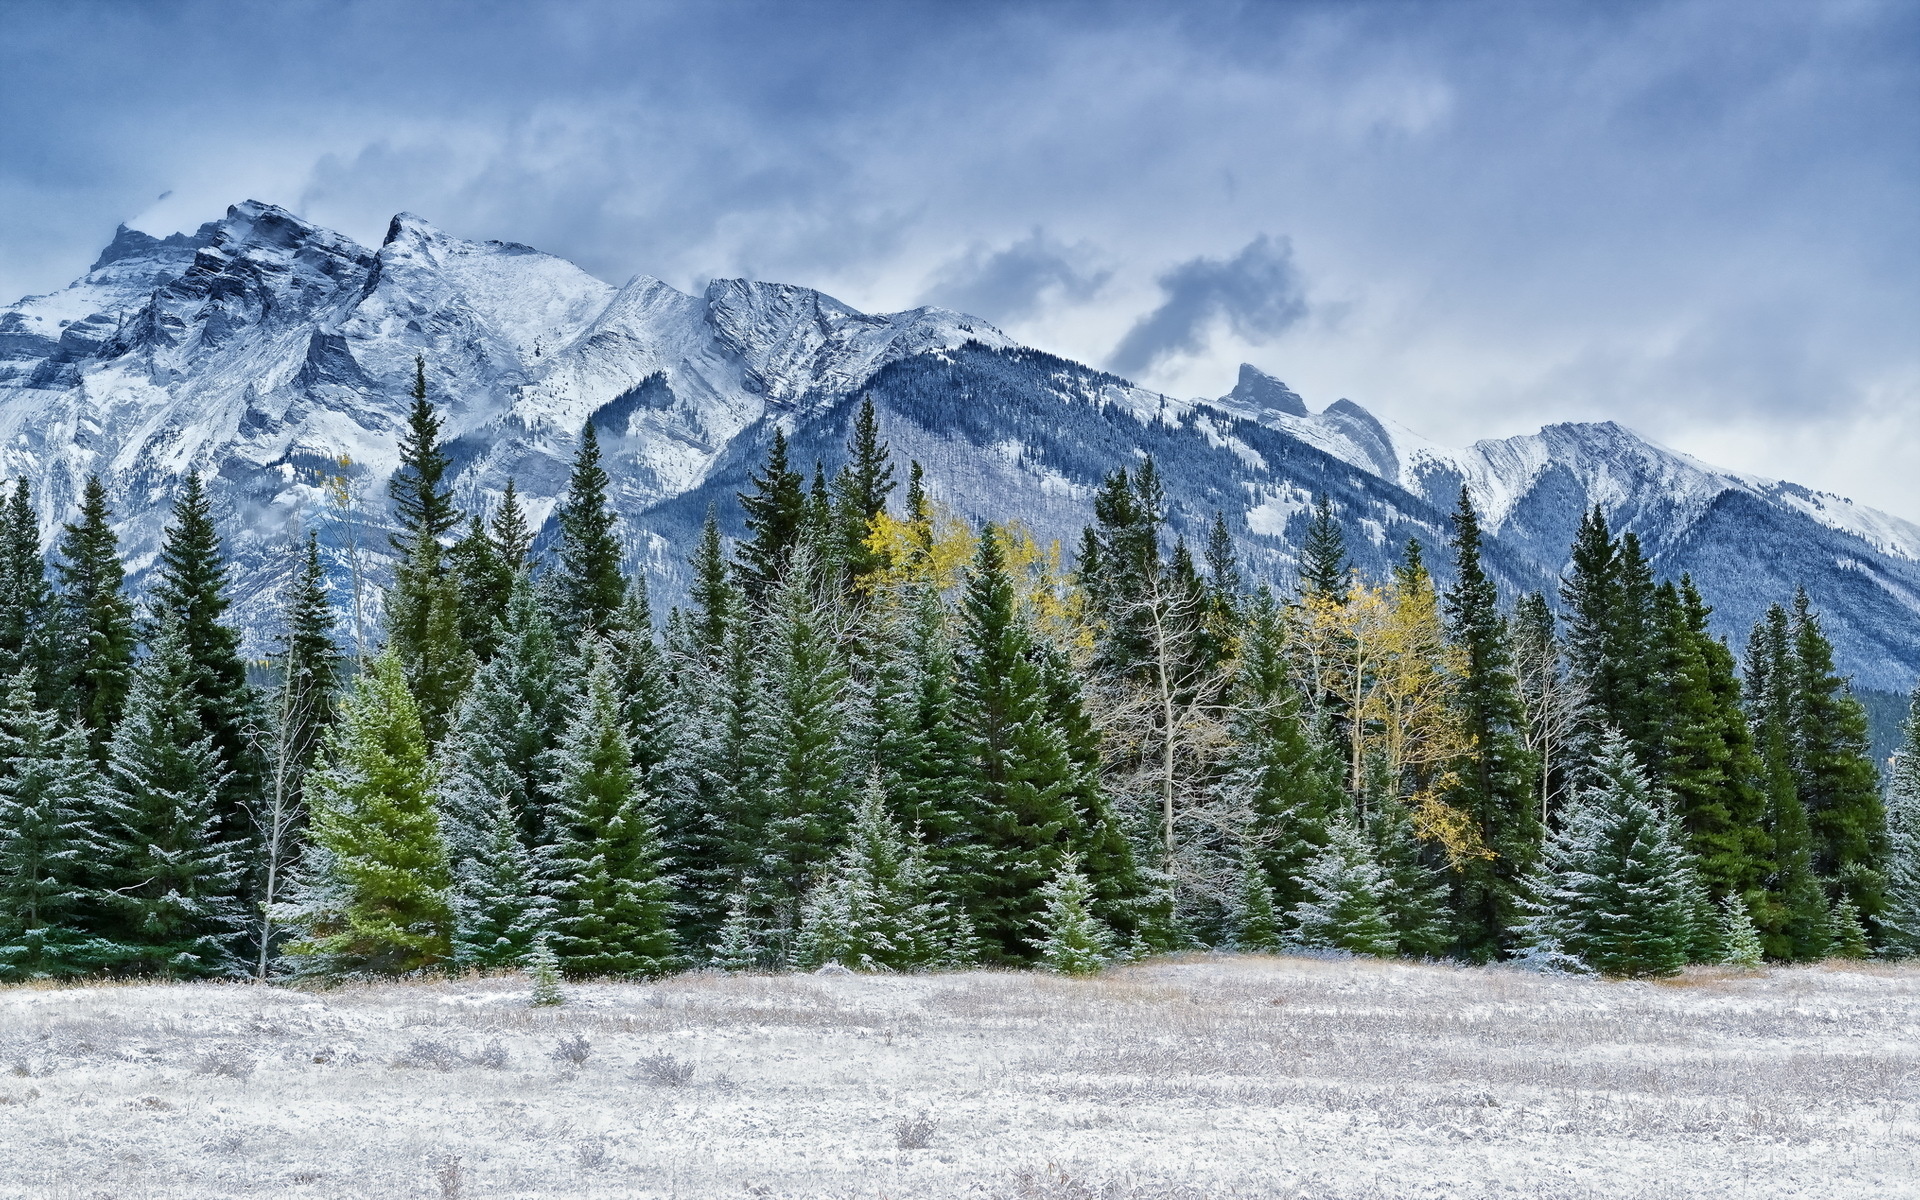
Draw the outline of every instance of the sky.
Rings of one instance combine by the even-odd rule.
[[[1283,378],[1317,409],[1343,396],[1446,444],[1527,432],[1549,422],[1611,419],[1718,465],[1817,486],[1920,517],[1920,3],[1871,0],[1341,3],[684,3],[46,3],[0,0],[0,297],[55,290],[84,271],[121,221],[157,234],[192,228],[245,198],[267,200],[376,246],[393,212],[414,211],[457,236],[519,241],[568,258],[615,284],[646,273],[685,289],[734,275],[815,286],[867,311],[940,303],[982,316],[1027,342],[1184,397],[1225,393],[1243,360]]]

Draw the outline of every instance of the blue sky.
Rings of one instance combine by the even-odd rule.
[[[942,302],[996,321],[1020,338],[1179,394],[1219,394],[1244,358],[1287,379],[1317,407],[1345,395],[1444,442],[1523,432],[1550,421],[1613,418],[1715,463],[1828,487],[1920,518],[1920,160],[1920,4],[1850,0],[1523,3],[999,4],[993,3],[415,4],[0,3],[0,295],[52,290],[82,271],[121,220],[159,233],[192,226],[251,196],[376,243],[393,211],[415,211],[459,236],[519,240],[565,256],[614,283],[644,272],[684,287],[735,274],[818,286],[863,309]]]

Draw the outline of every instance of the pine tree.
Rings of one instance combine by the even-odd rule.
[[[536,944],[544,941],[551,923],[551,902],[541,893],[535,863],[521,836],[517,814],[504,796],[495,808],[485,843],[458,865],[450,900],[453,917],[453,963],[462,969],[497,969],[525,965]]]
[[[1078,836],[1073,800],[1079,774],[1062,731],[1049,719],[1046,680],[1028,627],[1017,611],[999,532],[990,525],[983,530],[962,601],[956,692],[957,722],[968,738],[965,771],[973,804],[964,821],[968,832],[965,864],[956,882],[988,950],[1005,961],[1028,962],[1037,949],[1030,940],[1039,912],[1040,889],[1059,873],[1062,851]]]
[[[564,723],[565,667],[555,634],[530,582],[523,576],[517,579],[505,612],[496,623],[497,653],[477,674],[462,701],[453,728],[441,746],[436,799],[453,865],[485,846],[496,805],[504,798],[518,816],[523,839],[531,847],[550,841],[543,800],[551,775],[550,753],[558,743]]]
[[[450,720],[473,669],[473,654],[464,642],[459,579],[449,568],[443,538],[462,522],[446,479],[451,463],[441,443],[442,423],[427,394],[423,359],[417,358],[414,390],[407,431],[400,442],[401,465],[388,483],[397,529],[391,541],[398,558],[386,600],[388,646],[396,652],[430,744],[437,744],[446,734]]]
[[[252,835],[249,808],[259,796],[263,765],[247,730],[254,717],[254,699],[247,682],[239,632],[223,622],[229,604],[227,567],[213,518],[210,499],[196,474],[189,473],[174,506],[173,519],[164,536],[152,599],[157,620],[172,619],[189,665],[188,686],[199,723],[209,736],[226,774],[219,801],[217,836],[242,844]]]
[[[1588,783],[1567,809],[1559,829],[1550,837],[1532,881],[1534,918],[1525,935],[1536,948],[1552,946],[1604,974],[1627,977],[1672,975],[1688,961],[1696,916],[1687,878],[1692,868],[1673,823],[1623,737],[1612,732],[1603,739]]]
[[[1040,966],[1056,973],[1074,976],[1094,974],[1114,958],[1113,935],[1091,910],[1092,889],[1080,871],[1077,859],[1070,853],[1062,857],[1053,876],[1038,893],[1043,907],[1033,921],[1040,935],[1035,942],[1036,957]]]
[[[87,932],[93,916],[89,902],[91,875],[107,851],[95,830],[100,816],[100,785],[84,735],[36,702],[33,670],[28,666],[12,676],[0,718],[0,981],[71,977],[94,971],[114,959],[113,945]]]
[[[399,655],[391,648],[370,662],[343,703],[336,723],[326,732],[324,764],[308,777],[312,843],[317,852],[303,896],[284,914],[302,935],[285,949],[300,974],[360,976],[398,975],[436,966],[451,956],[452,914],[446,898],[451,882],[446,850],[432,802],[433,770],[419,712],[408,689]]]
[[[786,434],[776,426],[764,472],[748,479],[753,492],[738,495],[750,538],[740,546],[736,576],[748,602],[758,606],[771,592],[799,543],[808,505],[802,474],[789,468]]]
[[[561,533],[555,573],[559,604],[556,624],[571,636],[608,632],[628,590],[622,568],[624,552],[616,532],[619,521],[608,500],[609,477],[601,464],[597,432],[590,421],[583,429],[568,488],[557,514]]]
[[[133,667],[135,640],[132,604],[124,592],[124,575],[104,486],[97,475],[88,477],[83,493],[79,523],[64,526],[57,569],[71,650],[70,685],[74,710],[86,727],[90,746],[97,760],[104,762],[105,748],[124,707]]]
[[[125,711],[110,743],[102,832],[108,845],[104,865],[104,931],[118,944],[112,966],[125,973],[193,977],[232,975],[240,968],[232,947],[240,930],[240,867],[233,843],[216,836],[221,824],[220,795],[228,774],[213,738],[202,726],[196,684],[204,682],[192,657],[187,629],[173,610],[162,610],[156,634],[134,675]]]
[[[1803,589],[1795,597],[1792,622],[1793,705],[1789,727],[1789,743],[1794,761],[1796,791],[1805,810],[1811,838],[1813,871],[1825,881],[1831,894],[1845,897],[1863,918],[1876,919],[1883,903],[1881,872],[1885,823],[1876,770],[1869,753],[1866,713],[1833,665],[1833,652]]]
[[[1456,947],[1469,958],[1483,960],[1497,956],[1508,947],[1508,932],[1518,923],[1521,884],[1536,855],[1541,829],[1532,796],[1532,764],[1521,737],[1524,719],[1496,587],[1482,565],[1480,521],[1464,486],[1452,521],[1456,583],[1445,593],[1445,611],[1449,636],[1461,652],[1464,668],[1457,699],[1472,748],[1457,769],[1459,784],[1450,794],[1449,803],[1472,818],[1482,844],[1493,856],[1468,858],[1452,876]]]
[[[1398,941],[1384,911],[1381,899],[1390,886],[1363,832],[1348,823],[1337,823],[1329,828],[1327,844],[1313,857],[1301,882],[1302,898],[1290,914],[1291,941],[1302,948],[1336,950],[1362,955],[1387,957],[1395,953]]]
[[[603,643],[596,642],[587,655],[587,676],[571,708],[567,729],[555,756],[557,767],[548,804],[555,835],[545,867],[548,893],[554,898],[553,945],[567,974],[578,976],[655,976],[670,970],[676,959],[670,916],[670,887],[663,877],[658,827],[633,762],[611,657]]]
[[[1350,568],[1344,532],[1335,514],[1330,497],[1323,493],[1315,499],[1312,515],[1299,552],[1299,582],[1302,593],[1338,601],[1346,595]]]

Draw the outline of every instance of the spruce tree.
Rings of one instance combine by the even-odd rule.
[[[1729,894],[1720,901],[1722,962],[1748,970],[1760,969],[1764,960],[1763,945],[1747,909],[1745,901],[1738,896]]]
[[[517,812],[504,796],[496,806],[483,842],[457,866],[450,901],[453,918],[453,963],[461,969],[501,969],[525,965],[535,945],[549,931],[552,904],[541,891],[536,865],[521,836]]]
[[[187,630],[173,609],[163,609],[146,657],[135,670],[125,711],[110,743],[102,829],[104,842],[103,930],[117,945],[112,966],[124,973],[182,978],[232,975],[240,968],[233,949],[241,925],[241,868],[235,844],[221,836],[221,793],[229,775],[221,755],[200,717],[204,677],[196,667]]]
[[[1460,651],[1464,669],[1458,687],[1458,706],[1471,749],[1456,769],[1459,781],[1448,802],[1469,816],[1491,858],[1469,858],[1452,874],[1456,948],[1471,959],[1484,960],[1500,955],[1509,946],[1509,932],[1518,922],[1520,889],[1537,852],[1541,831],[1532,795],[1532,763],[1522,739],[1523,718],[1505,623],[1499,612],[1497,589],[1482,565],[1480,521],[1464,486],[1453,519],[1455,582],[1446,592],[1444,608],[1449,636]]]
[[[850,582],[862,579],[885,564],[866,542],[874,520],[884,509],[896,485],[888,444],[881,439],[875,407],[870,395],[863,397],[847,442],[847,463],[834,478],[834,509],[842,543],[841,552]]]
[[[1077,859],[1070,853],[1062,857],[1052,878],[1038,892],[1042,907],[1034,919],[1036,931],[1035,950],[1039,966],[1056,973],[1073,976],[1095,974],[1114,958],[1113,933],[1092,913],[1092,888],[1080,871]]]
[[[1894,759],[1888,784],[1885,810],[1887,855],[1885,873],[1885,902],[1878,920],[1879,943],[1885,956],[1902,960],[1920,955],[1920,688],[1915,688],[1903,726],[1901,746]]]
[[[557,766],[548,803],[555,834],[546,859],[547,892],[555,901],[552,944],[569,975],[648,977],[668,972],[676,960],[670,917],[670,887],[662,875],[661,846],[656,822],[632,759],[611,656],[597,641],[586,656],[586,678],[571,708],[567,729],[554,757]]]
[[[710,667],[717,661],[726,643],[729,625],[738,614],[740,600],[729,566],[716,512],[710,507],[703,523],[700,537],[689,563],[693,573],[688,595],[692,604],[690,620],[691,649]]]
[[[96,831],[100,816],[100,784],[85,737],[37,702],[31,667],[13,675],[0,716],[0,981],[72,977],[93,971],[114,960],[114,946],[87,931],[93,920],[89,886],[108,849]]]
[[[1273,952],[1282,947],[1281,915],[1276,903],[1276,894],[1268,879],[1267,873],[1257,856],[1250,852],[1244,855],[1238,890],[1232,944],[1240,952]]]
[[[342,704],[337,722],[326,731],[324,763],[308,777],[311,838],[315,853],[303,894],[284,914],[301,935],[284,949],[298,973],[331,976],[400,975],[439,965],[451,956],[452,918],[447,896],[452,879],[432,800],[434,772],[418,708],[408,690],[400,656],[391,647],[369,663]]]
[[[1298,556],[1300,589],[1303,594],[1317,596],[1339,602],[1347,595],[1349,564],[1345,536],[1328,495],[1321,493],[1315,500],[1313,510]]]
[[[249,809],[260,793],[263,763],[247,731],[254,718],[254,702],[240,650],[241,634],[223,621],[229,606],[227,566],[212,514],[211,501],[197,474],[189,473],[175,502],[172,521],[164,536],[152,599],[157,621],[172,620],[188,663],[188,683],[197,719],[211,741],[226,774],[219,801],[218,836],[242,844],[252,835]]]
[[[942,951],[935,928],[933,898],[925,893],[926,875],[919,848],[909,843],[885,808],[885,791],[875,780],[864,790],[849,836],[807,898],[803,911],[796,958],[799,966],[811,968],[833,963],[856,970],[908,970],[936,963]]]
[[[624,553],[617,533],[618,519],[607,498],[610,480],[602,465],[596,429],[590,421],[583,429],[566,494],[558,511],[560,538],[554,580],[559,604],[556,624],[571,637],[609,632],[628,590],[622,568]]]
[[[1418,838],[1408,805],[1393,797],[1379,796],[1372,801],[1363,827],[1385,884],[1379,895],[1381,909],[1393,934],[1399,955],[1429,959],[1443,954],[1452,939],[1448,908],[1448,878],[1444,855]]]
[[[1384,957],[1394,955],[1398,942],[1381,902],[1390,884],[1375,859],[1372,848],[1362,831],[1347,823],[1336,823],[1328,829],[1327,842],[1309,863],[1301,882],[1302,898],[1290,914],[1291,942],[1303,948],[1345,951],[1354,954]]]
[[[753,492],[739,494],[749,538],[738,548],[737,578],[748,602],[757,606],[768,597],[800,542],[808,505],[802,474],[789,468],[788,445],[784,431],[776,427],[763,472],[748,479]]]
[[[443,737],[473,668],[473,654],[464,641],[459,578],[449,569],[447,551],[441,541],[462,522],[446,477],[451,463],[441,443],[442,422],[427,394],[423,359],[417,359],[412,408],[400,446],[401,464],[388,483],[397,528],[391,541],[398,558],[385,604],[388,644],[403,665],[410,695],[415,699],[429,744],[437,744]]]
[[[962,600],[956,690],[957,722],[968,738],[965,768],[972,804],[963,824],[968,829],[965,865],[957,882],[988,951],[1004,961],[1028,962],[1037,951],[1031,939],[1040,907],[1040,889],[1059,873],[1062,851],[1078,836],[1073,800],[1079,774],[1063,732],[1049,719],[1047,685],[1027,624],[1019,614],[999,532],[990,525],[983,529]]]
[[[1525,935],[1535,948],[1555,948],[1603,974],[1629,977],[1674,975],[1688,960],[1697,920],[1688,878],[1692,868],[1677,829],[1624,738],[1611,732],[1602,741],[1589,780],[1565,812],[1560,828],[1549,838],[1531,883],[1533,916]]]
[[[644,782],[652,788],[655,776],[671,755],[675,740],[675,707],[672,692],[673,684],[662,649],[656,640],[645,576],[635,575],[605,637],[615,675],[625,729],[633,751],[635,766]]]
[[[1303,700],[1292,680],[1286,650],[1285,615],[1269,590],[1262,588],[1248,602],[1234,688],[1231,694],[1228,745],[1218,788],[1224,809],[1245,811],[1247,853],[1271,888],[1282,913],[1291,910],[1305,897],[1299,881],[1326,842],[1326,827],[1344,802],[1337,763],[1332,763],[1303,714]]]
[[[1795,784],[1810,830],[1813,870],[1826,882],[1830,895],[1844,896],[1864,919],[1876,919],[1883,904],[1881,870],[1884,853],[1884,818],[1876,768],[1869,754],[1867,715],[1833,665],[1833,651],[1803,589],[1796,594],[1792,622],[1793,703],[1788,737],[1795,768]]]
[[[83,492],[79,523],[64,526],[57,569],[70,648],[70,689],[73,707],[83,724],[96,759],[104,763],[105,749],[124,706],[132,672],[135,643],[133,607],[124,590],[124,575],[104,486],[97,475],[89,476]]]
[[[479,665],[491,659],[496,649],[493,639],[493,625],[508,600],[516,573],[503,557],[490,532],[478,516],[471,516],[465,533],[446,550],[447,567],[452,577],[459,604],[460,639]]]
[[[847,690],[849,674],[838,644],[838,618],[833,597],[815,588],[809,555],[802,551],[769,598],[752,717],[753,753],[763,772],[754,802],[758,810],[735,835],[745,873],[762,882],[764,903],[786,914],[783,920],[791,924],[811,877],[828,859],[850,821],[854,800],[849,778]]]
[[[522,575],[515,583],[507,608],[496,623],[497,653],[476,675],[461,703],[452,730],[441,746],[436,799],[453,864],[485,846],[496,806],[504,798],[517,815],[524,840],[533,847],[550,840],[543,801],[551,775],[550,752],[557,746],[565,722],[566,666],[553,629],[528,580]]]
[[[70,703],[62,691],[66,676],[62,643],[67,640],[60,610],[48,585],[45,563],[40,549],[38,517],[32,505],[29,483],[21,478],[0,508],[0,672],[9,677],[24,667],[34,670],[36,691],[43,705],[65,708]]]

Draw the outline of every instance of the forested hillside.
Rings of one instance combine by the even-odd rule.
[[[363,591],[354,555],[336,581],[311,538],[291,573],[273,659],[251,677],[228,617],[229,577],[207,490],[185,475],[147,595],[128,595],[103,480],[93,479],[47,573],[26,484],[5,505],[0,641],[0,973],[11,979],[86,976],[337,978],[521,967],[576,977],[653,976],[683,968],[908,970],[990,964],[1082,973],[1120,959],[1198,946],[1500,961],[1626,976],[1670,975],[1687,963],[1910,955],[1920,947],[1920,722],[1882,784],[1866,725],[1806,593],[1782,595],[1738,648],[1712,633],[1710,602],[1689,578],[1659,579],[1638,539],[1587,513],[1557,591],[1503,603],[1465,490],[1441,537],[1410,535],[1389,567],[1357,570],[1335,503],[1320,497],[1297,545],[1298,588],[1250,586],[1224,506],[1188,541],[1153,455],[1106,475],[1078,541],[1063,545],[1016,520],[969,524],[929,495],[920,461],[892,453],[870,400],[851,415],[844,446],[794,448],[779,429],[741,488],[736,539],[715,502],[686,550],[687,603],[657,615],[627,557],[594,422],[585,426],[549,539],[539,539],[512,486],[484,513],[457,506],[448,449],[422,363],[390,498],[394,571],[375,623],[328,600]],[[895,406],[921,405],[921,429],[964,427],[968,409],[908,359],[874,382]]]

